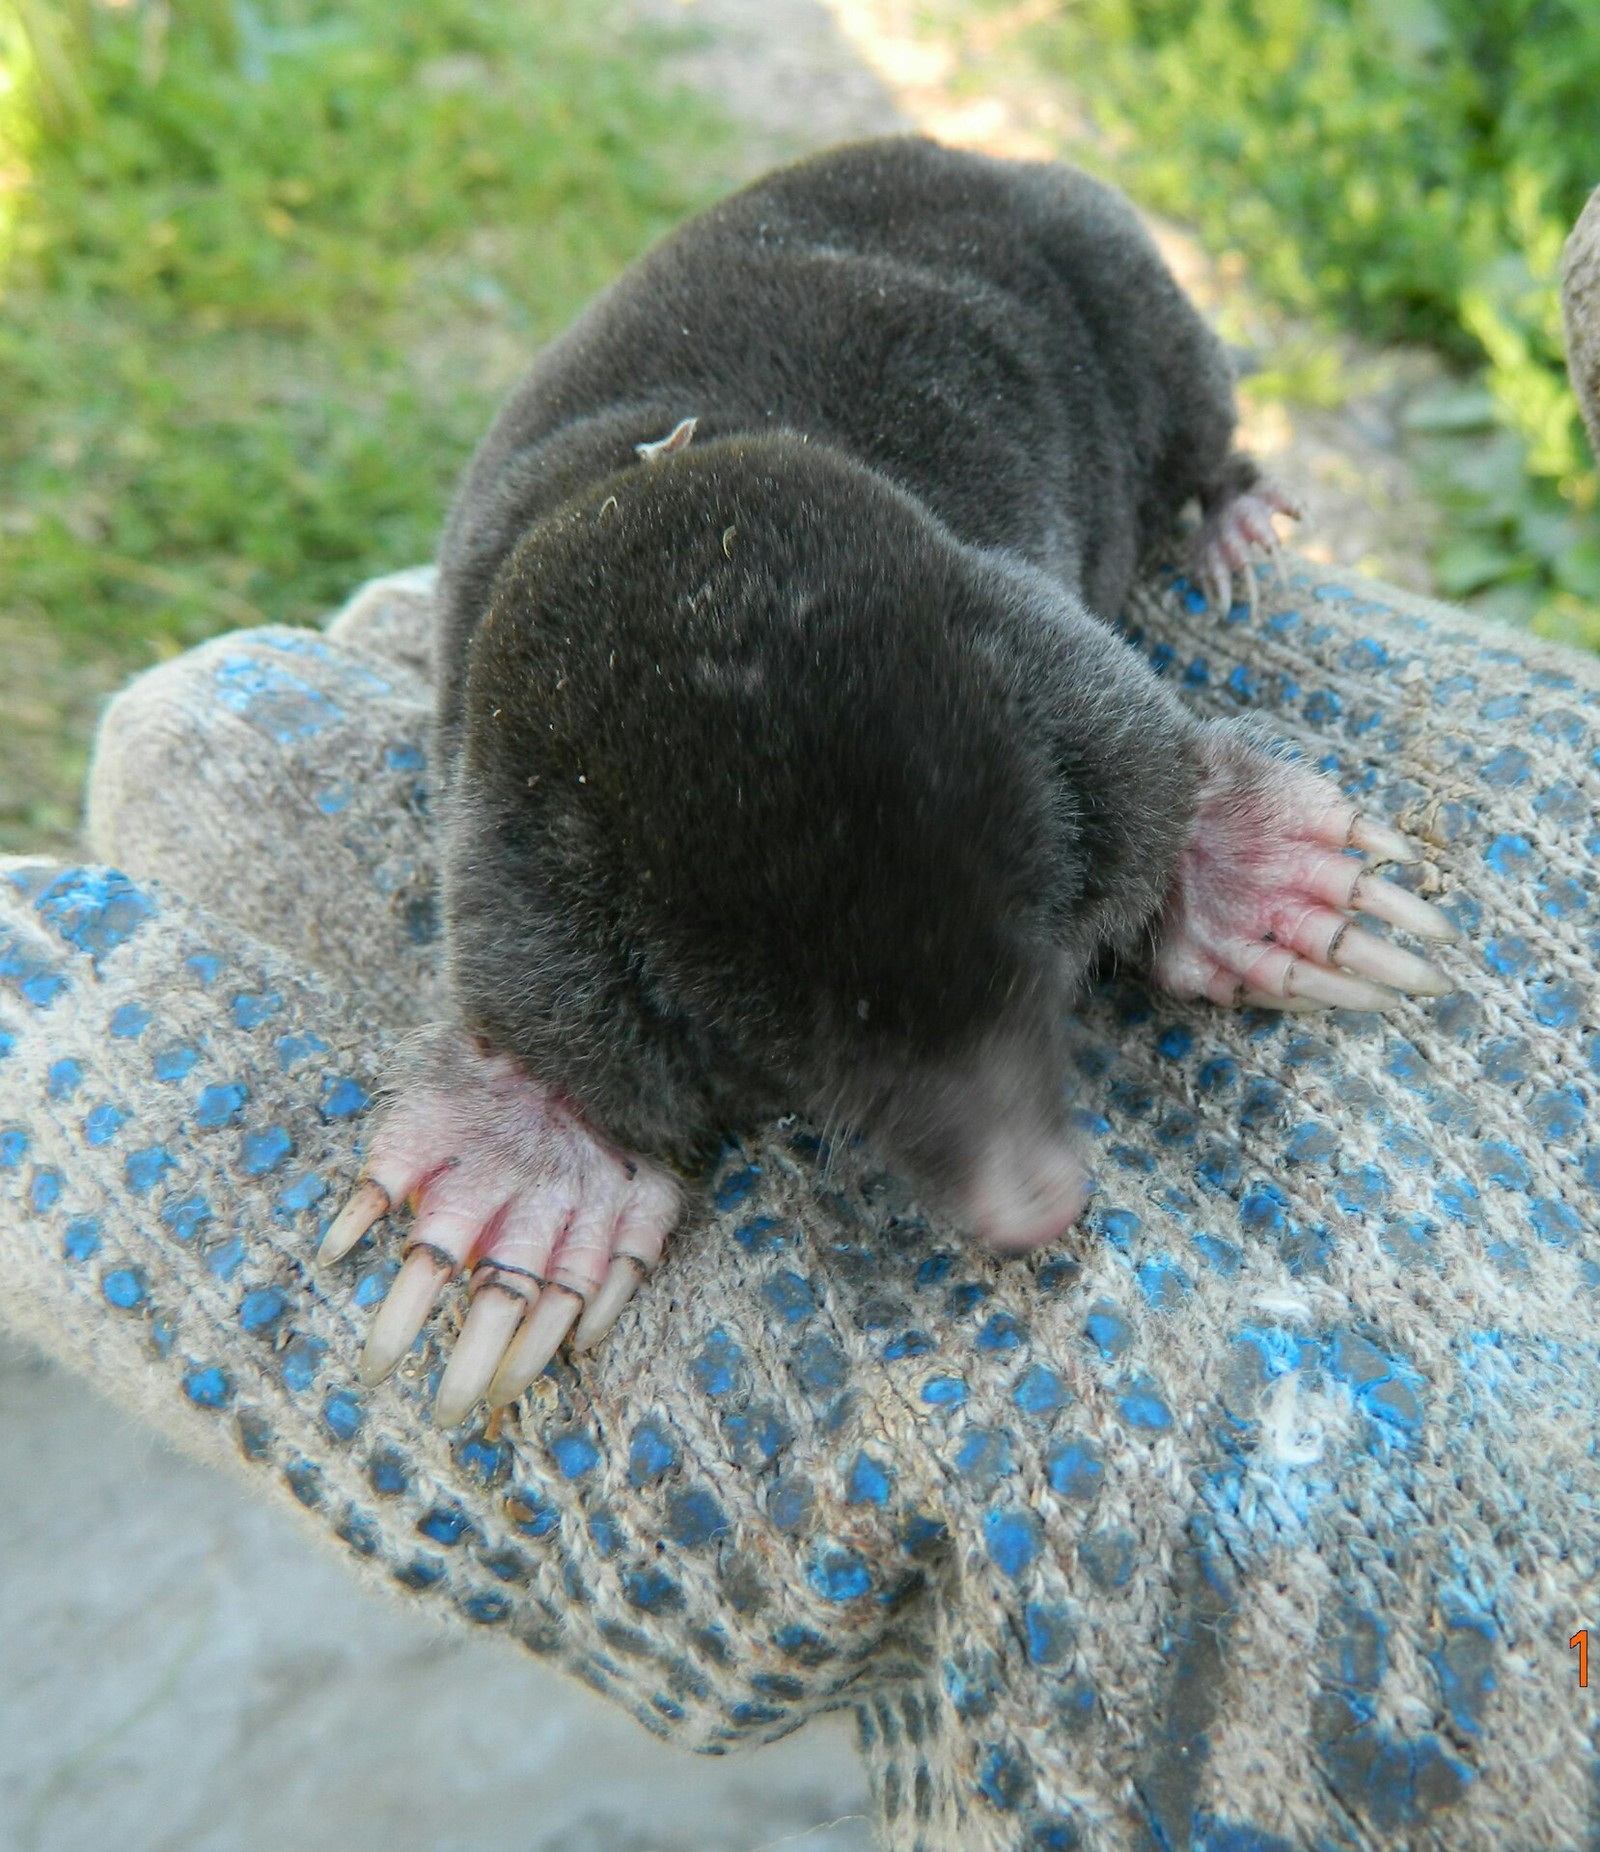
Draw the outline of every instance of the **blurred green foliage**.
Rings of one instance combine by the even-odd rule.
[[[1147,205],[1195,221],[1212,246],[1240,249],[1261,287],[1294,311],[1330,315],[1376,339],[1428,342],[1478,378],[1415,408],[1457,536],[1434,562],[1443,591],[1477,598],[1546,632],[1600,645],[1600,534],[1596,474],[1565,373],[1556,274],[1563,238],[1600,174],[1600,4],[1590,0],[1067,0],[1038,31],[1040,55],[1075,77],[1116,144],[1115,171]]]
[[[46,615],[56,632],[136,661],[241,621],[314,619],[368,574],[430,557],[455,477],[509,382],[537,346],[649,240],[718,190],[724,137],[705,109],[663,89],[654,68],[659,47],[623,38],[600,0],[430,0],[425,8],[359,0],[0,0],[0,503],[0,607]]]

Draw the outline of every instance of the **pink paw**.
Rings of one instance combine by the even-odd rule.
[[[484,1052],[463,1035],[437,1031],[425,1055],[422,1081],[405,1089],[379,1128],[361,1181],[323,1238],[318,1262],[339,1260],[378,1221],[409,1198],[415,1207],[402,1266],[374,1322],[359,1370],[364,1383],[383,1381],[410,1348],[449,1277],[470,1266],[472,1303],[438,1390],[436,1420],[454,1426],[483,1395],[495,1407],[514,1401],[544,1369],[570,1329],[579,1350],[597,1344],[655,1264],[682,1206],[679,1188],[666,1171],[608,1147],[565,1103],[527,1078],[512,1060]]]
[[[1345,852],[1357,848],[1381,862],[1421,859],[1400,832],[1365,818],[1325,778],[1272,755],[1240,728],[1209,728],[1201,746],[1203,769],[1195,816],[1157,939],[1153,976],[1176,997],[1206,996],[1216,1002],[1288,1008],[1384,1009],[1395,1002],[1397,991],[1440,996],[1453,988],[1450,978],[1430,962],[1355,925],[1357,913],[1380,919],[1423,940],[1454,941],[1457,929],[1438,908],[1375,874],[1372,862]]]
[[[1233,604],[1232,588],[1236,575],[1242,574],[1252,615],[1256,609],[1258,597],[1255,575],[1248,569],[1258,556],[1269,558],[1281,575],[1281,548],[1273,522],[1274,514],[1298,520],[1303,512],[1299,504],[1267,478],[1259,478],[1246,488],[1228,492],[1208,510],[1192,542],[1192,572],[1213,609],[1226,612]]]

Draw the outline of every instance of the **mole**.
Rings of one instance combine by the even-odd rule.
[[[442,1425],[516,1400],[565,1341],[594,1346],[654,1267],[703,1162],[727,1135],[793,1112],[865,1140],[925,1203],[995,1249],[1018,1253],[1060,1237],[1082,1214],[1089,1184],[1065,1106],[1062,1023],[1099,965],[1139,962],[1166,993],[1220,1004],[1369,1010],[1452,987],[1434,963],[1353,922],[1362,913],[1426,941],[1456,936],[1446,915],[1374,870],[1414,850],[1248,723],[1195,717],[1111,627],[1141,562],[1195,504],[1191,573],[1216,602],[1276,541],[1273,517],[1299,512],[1235,444],[1232,364],[1119,193],[1068,166],[989,159],[908,136],[845,146],[776,172],[681,226],[620,277],[542,354],[500,413],[469,467],[442,540],[437,595],[437,806],[451,1019],[406,1043],[360,1179],[318,1255],[336,1261],[391,1210],[413,1204],[404,1262],[368,1336],[361,1379],[380,1381],[410,1348],[450,1276],[469,1268],[472,1302],[436,1395]]]

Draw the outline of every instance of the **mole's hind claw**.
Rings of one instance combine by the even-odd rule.
[[[1298,520],[1303,513],[1300,504],[1270,480],[1259,476],[1247,488],[1218,491],[1192,540],[1192,570],[1212,608],[1224,614],[1232,607],[1234,579],[1242,574],[1252,619],[1257,613],[1260,597],[1252,562],[1259,556],[1272,561],[1279,583],[1283,582],[1282,554],[1273,520],[1275,514]]]
[[[363,1177],[326,1232],[315,1258],[318,1265],[327,1265],[344,1257],[376,1223],[389,1214],[392,1207],[387,1191],[371,1177]]]

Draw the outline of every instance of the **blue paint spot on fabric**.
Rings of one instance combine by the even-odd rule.
[[[101,1243],[101,1233],[98,1221],[94,1216],[81,1216],[74,1218],[67,1223],[63,1236],[63,1254],[66,1259],[76,1262],[81,1262],[89,1258],[99,1250]]]
[[[399,1268],[398,1261],[391,1259],[382,1262],[359,1280],[352,1295],[355,1306],[365,1309],[382,1302]]]
[[[1033,1780],[1024,1764],[1000,1747],[994,1747],[989,1750],[978,1775],[977,1787],[993,1805],[1002,1812],[1013,1812],[1023,1804],[1033,1790]]]
[[[1555,1198],[1541,1197],[1533,1201],[1529,1209],[1529,1222],[1540,1239],[1558,1248],[1565,1248],[1574,1244],[1584,1233],[1584,1223],[1569,1206]]]
[[[698,1547],[727,1533],[731,1527],[727,1516],[711,1492],[705,1488],[693,1488],[669,1494],[666,1506],[666,1533],[673,1541],[686,1548]]]
[[[780,1272],[762,1287],[762,1296],[785,1323],[794,1324],[810,1316],[816,1310],[817,1302],[811,1283],[798,1273],[786,1270]]]
[[[793,1435],[777,1411],[767,1404],[757,1403],[744,1410],[730,1413],[724,1418],[724,1426],[736,1456],[743,1465],[770,1464]]]
[[[63,1185],[60,1173],[50,1168],[41,1168],[35,1174],[30,1184],[28,1195],[29,1204],[34,1213],[43,1214],[53,1208],[60,1199]]]
[[[649,1613],[670,1611],[683,1607],[683,1594],[677,1583],[662,1570],[642,1569],[625,1572],[621,1578],[622,1593],[629,1604],[640,1611]]]
[[[142,1274],[138,1268],[119,1268],[107,1273],[101,1283],[102,1293],[108,1303],[122,1310],[132,1310],[147,1300],[147,1287]]]
[[[507,1497],[507,1509],[518,1532],[534,1538],[545,1537],[558,1527],[560,1515],[556,1507],[535,1491],[525,1488],[519,1488]]]
[[[47,1072],[47,1095],[52,1100],[63,1100],[71,1097],[83,1080],[84,1070],[81,1063],[73,1057],[64,1057],[51,1064]]]
[[[445,1578],[446,1572],[444,1564],[436,1560],[425,1558],[417,1558],[410,1563],[393,1571],[394,1579],[403,1586],[419,1592],[436,1585]]]
[[[1186,1027],[1180,1025],[1167,1028],[1157,1039],[1157,1050],[1163,1057],[1173,1060],[1183,1060],[1191,1052],[1194,1039],[1192,1031]]]
[[[887,1503],[891,1487],[890,1472],[885,1466],[863,1450],[855,1458],[846,1483],[846,1503],[852,1505],[870,1504],[882,1507]]]
[[[308,1171],[285,1187],[275,1198],[275,1210],[280,1217],[291,1217],[315,1206],[328,1192],[328,1183],[315,1173]]]
[[[1079,1546],[1079,1561],[1095,1585],[1108,1592],[1124,1588],[1131,1578],[1135,1559],[1135,1537],[1126,1529],[1105,1529],[1084,1537]]]
[[[200,1058],[199,1050],[193,1046],[180,1044],[158,1052],[153,1059],[152,1068],[157,1079],[170,1082],[185,1079]]]
[[[1043,1667],[1059,1665],[1070,1658],[1076,1642],[1076,1630],[1066,1609],[1060,1605],[1041,1603],[1026,1603],[1023,1610],[1024,1633],[1027,1655],[1032,1664]]]
[[[209,1271],[223,1281],[231,1280],[243,1261],[246,1249],[244,1239],[238,1235],[211,1249],[205,1256],[205,1263]]]
[[[1496,789],[1509,789],[1526,783],[1531,773],[1531,757],[1524,749],[1517,747],[1505,747],[1482,766],[1480,775],[1485,783]]]
[[[1154,1257],[1139,1266],[1136,1277],[1147,1302],[1158,1311],[1168,1313],[1175,1311],[1193,1290],[1193,1281],[1184,1269],[1174,1261],[1161,1257]]]
[[[1003,1429],[973,1428],[964,1435],[955,1455],[955,1468],[958,1474],[980,1493],[990,1491],[1001,1478],[1011,1475],[1015,1469],[1014,1454],[1010,1437]]]
[[[238,1121],[249,1096],[248,1089],[241,1083],[234,1082],[208,1086],[202,1089],[196,1102],[195,1121],[203,1129],[214,1129]]]
[[[1104,1465],[1097,1448],[1088,1440],[1072,1439],[1054,1447],[1046,1457],[1045,1463],[1047,1476],[1052,1489],[1062,1496],[1087,1502],[1097,1494],[1104,1480]]]
[[[1440,1681],[1441,1692],[1455,1729],[1463,1736],[1475,1737],[1481,1734],[1485,1709],[1498,1684],[1495,1668],[1496,1629],[1486,1616],[1456,1612],[1446,1615],[1442,1644],[1429,1656]]]
[[[99,1147],[113,1141],[123,1124],[128,1122],[130,1115],[109,1103],[102,1103],[87,1114],[83,1122],[84,1137],[90,1147]]]
[[[340,782],[317,791],[315,801],[324,815],[336,815],[348,806],[352,795],[349,786]]]
[[[126,1003],[114,1010],[108,1024],[111,1037],[119,1039],[134,1039],[141,1035],[152,1019],[150,1010],[139,1003]]]
[[[921,1400],[930,1406],[941,1407],[958,1407],[966,1401],[969,1390],[964,1380],[958,1376],[948,1375],[935,1375],[924,1382],[921,1392]]]
[[[19,1128],[8,1128],[0,1132],[0,1170],[16,1171],[29,1150],[28,1136]]]
[[[725,1213],[737,1207],[746,1200],[760,1179],[760,1167],[752,1165],[738,1168],[726,1174],[718,1180],[713,1191],[713,1201],[717,1211]]]
[[[439,1505],[428,1511],[417,1521],[416,1528],[419,1533],[446,1547],[456,1547],[465,1537],[475,1534],[474,1527],[466,1513],[456,1506]]]
[[[218,702],[281,745],[314,736],[344,719],[341,709],[327,695],[280,665],[241,653],[224,658],[213,671],[213,682]]]
[[[815,1497],[810,1483],[800,1475],[789,1475],[774,1482],[768,1496],[767,1510],[774,1527],[782,1533],[793,1533],[809,1523]]]
[[[185,1394],[198,1406],[215,1409],[226,1406],[233,1394],[232,1384],[224,1371],[215,1366],[205,1366],[192,1369],[184,1374],[182,1383]]]
[[[249,1030],[257,1028],[282,1009],[283,1001],[280,993],[270,992],[241,992],[234,996],[231,1007],[234,1020],[239,1029]]]
[[[0,978],[9,983],[26,1002],[36,1009],[48,1009],[67,986],[67,981],[53,964],[9,934],[0,933]]]
[[[1491,842],[1485,852],[1485,859],[1495,872],[1507,878],[1518,879],[1526,875],[1533,866],[1535,859],[1532,842],[1527,836],[1516,833],[1502,833]]]
[[[743,1352],[723,1328],[717,1327],[709,1335],[703,1350],[690,1362],[689,1371],[692,1380],[701,1392],[713,1398],[726,1395],[736,1387]]]
[[[299,1337],[292,1341],[279,1356],[279,1370],[287,1387],[297,1393],[302,1393],[309,1388],[326,1354],[327,1346],[325,1340],[309,1337]]]
[[[1117,1408],[1123,1419],[1130,1427],[1147,1432],[1164,1432],[1172,1426],[1173,1419],[1170,1410],[1153,1383],[1148,1377],[1142,1375],[1135,1378],[1127,1391],[1117,1399]]]
[[[309,1032],[286,1034],[278,1038],[275,1046],[280,1067],[285,1072],[290,1072],[299,1064],[318,1055],[326,1054],[329,1046],[321,1037]]]
[[[238,1318],[241,1326],[247,1333],[271,1335],[276,1329],[288,1308],[288,1299],[284,1292],[274,1286],[254,1290],[246,1294],[240,1304]]]
[[[1573,1087],[1559,1087],[1546,1090],[1534,1096],[1527,1109],[1527,1117],[1534,1130],[1548,1140],[1567,1141],[1584,1128],[1586,1108],[1582,1095]]]
[[[839,1545],[822,1545],[806,1565],[805,1578],[810,1587],[825,1600],[840,1603],[861,1598],[872,1591],[872,1577],[867,1563],[854,1551]]]
[[[1125,1353],[1132,1343],[1132,1334],[1127,1324],[1110,1302],[1101,1300],[1093,1307],[1085,1320],[1084,1331],[1104,1359],[1111,1360]]]
[[[1049,1416],[1063,1406],[1067,1398],[1067,1393],[1056,1373],[1043,1364],[1036,1364],[1029,1369],[1018,1382],[1012,1393],[1012,1401],[1021,1412],[1035,1417]]]
[[[1238,1246],[1219,1237],[1202,1233],[1191,1236],[1191,1242],[1208,1265],[1225,1279],[1236,1278],[1243,1263],[1243,1252]]]
[[[599,1462],[601,1456],[592,1439],[580,1430],[570,1429],[551,1437],[549,1445],[559,1471],[565,1479],[574,1480],[590,1472]]]
[[[257,1176],[266,1174],[277,1168],[293,1151],[293,1144],[287,1129],[281,1126],[271,1126],[261,1131],[246,1133],[240,1141],[240,1167],[246,1175]]]
[[[992,1314],[977,1334],[976,1343],[978,1349],[991,1353],[1005,1353],[1018,1348],[1025,1340],[1025,1330],[1014,1316],[1004,1311]]]
[[[198,1230],[212,1219],[212,1210],[204,1194],[195,1193],[185,1197],[165,1203],[160,1212],[160,1219],[178,1240],[187,1242],[193,1239]]]
[[[193,972],[203,984],[208,986],[215,981],[223,969],[224,961],[218,954],[205,951],[189,954],[184,961],[185,967]]]
[[[318,1108],[319,1113],[325,1121],[336,1121],[354,1116],[367,1108],[371,1097],[367,1090],[351,1077],[330,1077],[324,1081],[323,1095]]]
[[[926,1354],[933,1348],[932,1340],[921,1330],[909,1330],[888,1341],[883,1348],[882,1355],[885,1361],[897,1361]]]
[[[176,1168],[176,1160],[172,1153],[163,1146],[158,1145],[145,1148],[130,1154],[124,1164],[124,1177],[128,1189],[138,1195],[146,1195],[167,1171]]]
[[[788,1244],[782,1231],[783,1225],[778,1217],[767,1215],[756,1217],[734,1229],[734,1238],[750,1254],[761,1254],[769,1252]]]
[[[1042,1541],[1042,1525],[1035,1514],[1021,1507],[986,1511],[983,1518],[985,1546],[990,1559],[1002,1573],[1013,1579],[1020,1577],[1037,1557]]]
[[[848,1362],[839,1346],[823,1333],[813,1332],[797,1347],[791,1364],[795,1377],[807,1394],[814,1396],[824,1395],[843,1386],[849,1375]]]
[[[154,903],[124,875],[110,868],[90,867],[65,871],[42,890],[35,902],[36,911],[67,943],[90,955],[97,967],[104,957],[132,938],[155,913]]]

